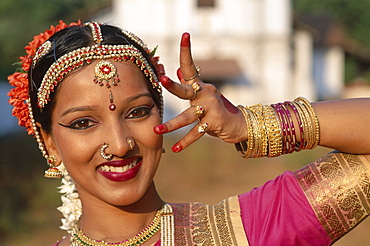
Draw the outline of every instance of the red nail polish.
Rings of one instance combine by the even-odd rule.
[[[182,147],[180,144],[176,144],[172,147],[172,151],[176,153],[180,153],[178,152],[182,151],[183,148]]]
[[[173,85],[171,80],[166,76],[162,76],[160,79],[161,84],[166,88],[169,89],[173,86],[171,85]]]
[[[183,75],[181,69],[182,68],[178,68],[177,72],[177,76],[179,80],[183,79]]]
[[[181,46],[184,47],[190,47],[190,34],[188,33],[183,33],[181,40]]]
[[[168,132],[168,130],[166,126],[167,125],[162,124],[161,125],[155,126],[154,129],[155,133],[160,134]]]

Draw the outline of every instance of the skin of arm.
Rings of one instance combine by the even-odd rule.
[[[320,145],[326,147],[332,148],[342,152],[345,152],[355,154],[370,154],[370,132],[367,126],[370,126],[370,98],[358,98],[354,99],[348,99],[328,101],[318,102],[312,103],[318,117],[320,126]]]

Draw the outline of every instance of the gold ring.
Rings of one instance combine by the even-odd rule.
[[[204,112],[204,108],[203,110],[202,106],[195,106],[194,105],[195,109],[193,112],[194,115],[198,117],[198,118],[202,116]]]
[[[208,127],[208,123],[198,123],[200,124],[198,128],[198,132],[200,133],[204,133]]]
[[[189,81],[194,79],[199,76],[200,76],[201,67],[195,67],[196,69],[196,71],[194,75],[187,79],[184,78],[185,81]]]
[[[198,84],[200,83],[195,82],[191,85],[193,89],[193,91],[194,93],[192,98],[189,100],[194,100],[196,98],[197,94],[197,92],[198,92],[203,88]]]

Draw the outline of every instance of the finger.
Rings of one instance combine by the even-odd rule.
[[[180,67],[179,69],[178,67],[177,72],[177,76],[180,82],[183,84],[185,83],[185,81],[183,77],[183,75]]]
[[[194,64],[191,52],[190,34],[188,33],[184,33],[181,38],[180,53],[180,68],[184,79],[186,82],[189,78],[193,78],[197,71]]]
[[[190,130],[186,136],[185,136],[179,141],[175,144],[173,145],[172,150],[173,152],[178,153],[189,146],[196,141],[202,137],[205,133],[205,128],[203,132],[200,131],[201,127],[206,128],[203,123],[199,123]]]
[[[195,93],[191,85],[184,84],[180,84],[173,81],[168,77],[166,76],[162,76],[160,80],[162,85],[171,93],[176,96],[182,99],[187,100],[188,100],[194,97],[194,93]]]
[[[191,107],[185,110],[174,118],[160,125],[154,127],[154,132],[158,134],[162,134],[175,131],[183,127],[191,124],[198,120],[198,117],[202,115],[204,111],[200,106],[199,106],[201,110],[198,109],[197,106]]]

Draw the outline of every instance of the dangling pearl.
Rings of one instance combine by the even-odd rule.
[[[109,108],[112,112],[113,111],[116,109],[116,106],[113,102],[113,98],[114,100],[112,92],[110,90],[109,98],[110,96],[110,103]]]
[[[110,110],[113,111],[116,109],[116,105],[114,104],[110,104],[109,107]]]

